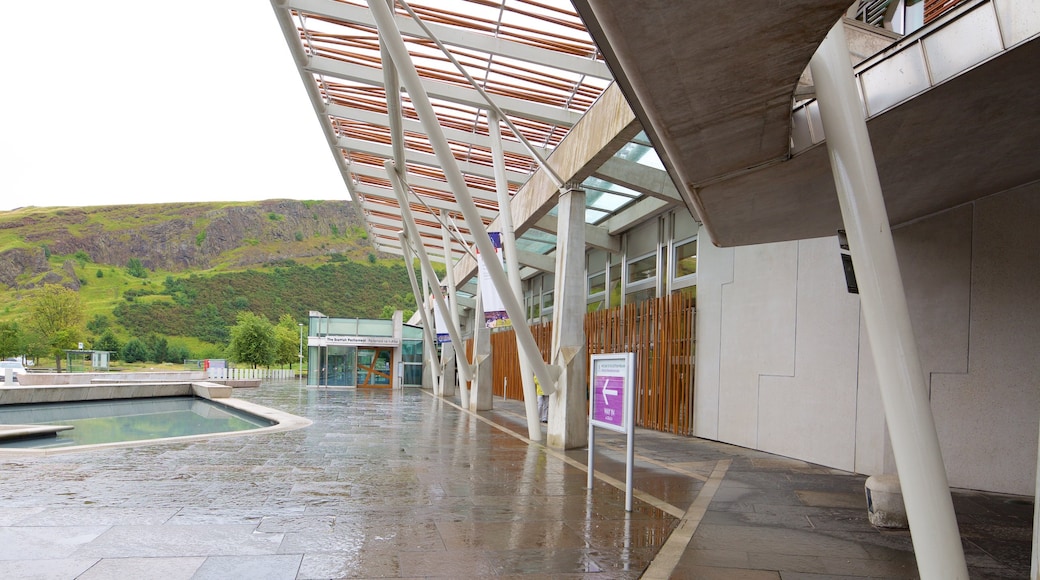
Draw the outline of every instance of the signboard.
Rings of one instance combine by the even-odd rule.
[[[587,483],[589,490],[593,489],[595,445],[595,428],[599,427],[626,434],[626,511],[631,513],[633,501],[634,430],[635,372],[635,353],[614,353],[612,354],[594,354],[590,356],[590,383],[588,457]]]
[[[628,433],[632,427],[634,392],[634,353],[621,353],[619,354],[593,354],[590,360],[591,367],[590,420],[593,425],[622,433]]]
[[[362,336],[351,336],[331,335],[323,337],[308,337],[308,346],[317,346],[321,347],[330,346],[380,346],[395,347],[400,345],[400,339],[392,337]]]

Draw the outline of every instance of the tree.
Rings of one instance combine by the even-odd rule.
[[[0,358],[6,358],[18,356],[24,354],[25,338],[21,329],[16,322],[2,322],[0,325]]]
[[[122,350],[122,345],[120,341],[111,330],[105,330],[99,338],[93,343],[93,349],[114,352],[113,358],[119,358]]]
[[[30,300],[27,326],[41,338],[49,353],[55,358],[57,371],[61,373],[61,360],[65,349],[74,348],[82,336],[83,310],[79,295],[75,292],[63,286],[49,284],[38,290]]]
[[[151,356],[147,346],[140,338],[133,337],[124,345],[121,354],[122,360],[128,363],[141,362],[147,361]]]
[[[275,333],[277,342],[274,362],[281,365],[288,364],[290,369],[292,368],[292,363],[298,359],[300,345],[299,334],[299,328],[295,320],[288,314],[283,314],[279,319],[278,323],[275,328]]]
[[[147,335],[143,340],[148,348],[150,355],[150,360],[157,363],[167,362],[169,345],[166,337],[157,333],[153,332]]]
[[[254,368],[258,366],[269,366],[274,362],[277,342],[274,331],[274,326],[265,315],[257,315],[248,311],[240,311],[237,316],[236,323],[230,330],[230,342],[227,350],[229,359],[235,362],[252,364]]]
[[[192,358],[191,353],[187,346],[177,343],[170,345],[167,353],[166,362],[182,364],[185,360]]]

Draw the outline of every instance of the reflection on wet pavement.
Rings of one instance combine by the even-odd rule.
[[[586,450],[555,451],[527,441],[522,402],[495,400],[496,410],[475,415],[419,390],[315,390],[287,381],[234,392],[236,397],[312,419],[311,427],[287,432],[0,460],[0,578],[96,579],[261,578],[267,579],[471,577],[580,578],[913,578],[917,574],[908,532],[874,530],[866,520],[862,476],[717,443],[640,430],[637,436],[634,512],[624,512],[624,436],[605,432],[597,435],[597,479],[592,491],[586,489]],[[955,495],[973,578],[1015,578],[1028,572],[1032,501],[982,494]]]

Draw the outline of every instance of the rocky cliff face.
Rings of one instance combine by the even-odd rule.
[[[27,287],[25,280],[52,270],[46,254],[71,255],[84,251],[94,263],[123,267],[132,258],[138,258],[146,268],[175,271],[208,268],[221,264],[237,267],[336,253],[342,253],[360,259],[374,250],[363,234],[363,224],[351,201],[304,202],[291,200],[271,200],[245,204],[165,204],[62,209],[5,216],[0,212],[0,233],[18,236],[24,243],[19,247],[0,252],[0,283],[12,287]],[[54,271],[66,278],[65,283],[79,285],[70,263]]]

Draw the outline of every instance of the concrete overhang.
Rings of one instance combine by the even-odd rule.
[[[620,86],[679,187],[683,199],[720,247],[834,235],[842,223],[825,148],[822,142],[792,155],[792,105],[802,74],[822,39],[848,8],[849,1],[797,1],[737,10],[729,3],[656,1],[635,3],[620,0],[575,0],[574,4],[605,55]],[[1033,37],[983,61],[886,110],[868,116],[868,125],[891,222],[896,225],[1040,178],[1040,160],[1033,145],[1040,136],[1040,43]],[[974,10],[996,10],[987,2],[980,0],[964,3],[941,21],[952,21]],[[927,28],[946,26],[940,21]]]

